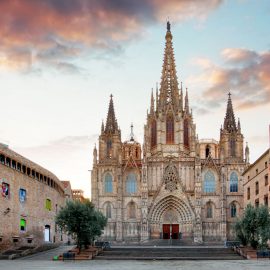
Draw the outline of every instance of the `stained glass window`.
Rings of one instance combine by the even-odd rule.
[[[174,120],[172,116],[171,115],[167,117],[166,124],[166,143],[170,144],[174,143]]]
[[[215,191],[215,178],[214,174],[210,171],[207,171],[207,172],[204,177],[204,192],[207,193],[214,193]]]
[[[136,177],[134,173],[129,173],[131,174],[128,174],[126,185],[126,189],[127,193],[136,193],[137,189],[137,184]]]
[[[112,178],[111,174],[107,173],[105,176],[105,193],[112,193],[113,191],[113,187]]]
[[[236,173],[234,172],[232,172],[230,176],[230,192],[238,192],[238,177]]]

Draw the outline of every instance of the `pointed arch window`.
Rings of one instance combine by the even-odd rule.
[[[189,123],[188,119],[184,119],[184,146],[187,148],[189,148]]]
[[[174,142],[174,120],[172,115],[168,115],[170,116],[167,116],[166,123],[166,143],[169,144],[173,144]]]
[[[208,171],[207,172],[204,177],[204,192],[207,193],[214,193],[215,191],[215,177],[213,173],[214,172]]]
[[[205,157],[207,158],[209,156],[210,152],[210,147],[211,146],[207,145],[205,151]]]
[[[130,202],[128,206],[128,218],[133,219],[131,218],[136,218],[136,206],[134,202]]]
[[[238,192],[238,177],[236,173],[237,172],[232,172],[230,176],[230,192]]]
[[[126,185],[126,189],[127,193],[136,193],[137,189],[137,185],[136,176],[134,173],[129,173],[131,174],[128,174]]]
[[[237,208],[235,203],[232,203],[230,207],[231,217],[233,218],[237,216]]]
[[[213,218],[213,206],[211,202],[207,202],[206,207],[206,218]]]
[[[153,120],[151,124],[151,147],[152,147],[156,146],[157,142],[157,131],[156,120]]]
[[[107,173],[105,176],[105,193],[112,193],[113,191],[113,187],[112,178],[111,174]]]
[[[107,141],[107,158],[112,158],[112,141],[113,140],[109,139]]]
[[[111,203],[107,203],[106,206],[106,218],[111,218],[112,216],[112,210]]]
[[[234,139],[230,139],[230,151],[231,157],[235,157],[236,156],[235,141]]]

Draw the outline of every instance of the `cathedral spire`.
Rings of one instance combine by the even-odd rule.
[[[188,88],[186,88],[185,103],[185,112],[188,113],[189,113],[189,105],[188,92]]]
[[[154,98],[153,89],[152,87],[151,97],[151,101],[150,114],[153,114],[154,112],[154,108],[155,110],[154,105]]]
[[[115,115],[113,101],[113,95],[110,95],[110,100],[109,107],[108,111],[106,124],[105,129],[105,133],[115,133],[118,129],[117,121]]]
[[[171,27],[169,20],[167,23],[167,30],[165,38],[166,40],[165,48],[164,52],[164,56],[162,72],[160,92],[159,101],[159,105],[158,103],[159,110],[164,110],[167,105],[170,104],[172,105],[174,110],[176,111],[180,110],[179,105],[179,93],[178,82],[176,73],[176,69],[174,55],[172,40]]]
[[[233,109],[231,97],[231,93],[229,91],[228,98],[226,114],[224,121],[224,129],[228,131],[229,132],[233,132],[237,131],[236,123]]]

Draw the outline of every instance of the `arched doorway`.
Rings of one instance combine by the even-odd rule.
[[[44,241],[46,242],[50,242],[50,225],[45,225],[44,236]]]
[[[179,239],[180,234],[186,237],[193,237],[193,223],[195,219],[194,214],[188,205],[185,201],[173,195],[169,195],[162,199],[154,205],[150,212],[150,238],[175,239]]]

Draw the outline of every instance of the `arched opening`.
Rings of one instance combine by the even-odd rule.
[[[112,209],[111,204],[109,201],[106,205],[106,218],[109,218],[107,219],[112,218]]]
[[[238,192],[238,177],[236,173],[237,172],[232,172],[230,176],[230,192]]]
[[[112,140],[110,139],[108,139],[107,144],[107,158],[112,158]]]
[[[112,175],[109,173],[108,172],[105,176],[105,185],[104,190],[105,188],[105,193],[112,193],[113,191]]]
[[[137,192],[137,186],[136,175],[133,173],[129,173],[127,177],[126,186],[126,191],[127,193],[131,193],[132,194]]]
[[[235,157],[236,155],[235,143],[235,139],[231,138],[233,139],[230,139],[230,151],[231,157]]]
[[[135,201],[134,203],[133,201],[129,203],[127,209],[128,211],[127,216],[129,219],[133,219],[136,218],[136,206]]]
[[[206,218],[213,218],[213,204],[211,202],[207,202],[206,207]]]
[[[210,147],[208,144],[205,149],[205,157],[207,158],[210,154]]]
[[[166,143],[169,144],[173,144],[174,142],[174,120],[172,115],[168,115],[166,121]]]
[[[50,225],[45,225],[44,236],[44,241],[46,242],[50,242]]]
[[[230,208],[231,218],[233,218],[237,216],[237,208],[235,203],[233,203],[235,202],[231,203]]]

